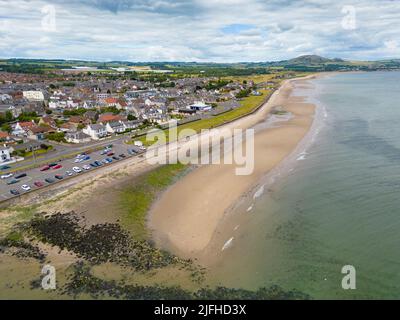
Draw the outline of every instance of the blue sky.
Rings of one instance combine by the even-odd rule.
[[[400,1],[393,0],[199,0],[54,0],[0,0],[0,57],[84,59],[88,60],[169,61],[229,62],[282,60],[305,54],[318,54],[324,56],[351,59],[366,59],[400,58]]]

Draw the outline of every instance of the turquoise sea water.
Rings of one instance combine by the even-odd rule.
[[[215,268],[212,276],[218,283],[235,287],[254,288],[276,284],[288,289],[298,289],[316,298],[400,298],[400,72],[344,74],[313,80],[314,89],[298,92],[298,96],[307,93],[313,101],[318,101],[327,116],[312,146],[308,147],[304,160],[293,162],[292,170],[273,185],[255,203],[254,208],[250,213],[246,223],[241,225],[234,233],[235,239],[234,245],[223,253],[224,257]],[[343,290],[341,286],[342,277],[341,270],[344,265],[353,265],[356,269],[356,290]]]

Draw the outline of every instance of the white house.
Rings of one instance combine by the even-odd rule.
[[[23,91],[23,97],[30,101],[42,101],[44,100],[44,96],[42,92],[40,91]]]
[[[79,143],[83,143],[90,142],[91,140],[91,136],[88,135],[81,131],[77,131],[75,132],[71,132],[67,133],[65,137],[67,142],[78,144]]]
[[[107,132],[112,133],[122,133],[126,130],[125,129],[124,125],[120,122],[107,122],[106,127]]]
[[[105,126],[100,124],[91,124],[82,130],[83,132],[84,133],[88,135],[94,140],[98,140],[103,137],[107,136],[107,130]]]
[[[141,123],[142,122],[138,120],[135,120],[131,121],[120,121],[120,123],[124,126],[124,130],[132,129],[136,129]]]
[[[11,157],[9,149],[7,148],[2,147],[1,149],[0,147],[0,163],[9,162],[11,159]]]

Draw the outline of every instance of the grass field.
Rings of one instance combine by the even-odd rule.
[[[178,163],[178,164],[167,165],[160,167],[142,175],[135,184],[122,190],[118,200],[118,206],[122,216],[121,221],[122,226],[131,232],[133,237],[138,240],[142,240],[148,238],[148,231],[146,227],[146,217],[151,205],[156,198],[158,194],[166,188],[186,170],[187,166]]]

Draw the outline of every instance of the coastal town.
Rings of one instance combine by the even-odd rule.
[[[149,70],[140,73],[123,70],[99,70],[92,68],[81,67],[63,70],[51,75],[42,75],[23,73],[0,72],[0,155],[1,178],[6,184],[1,196],[2,200],[15,196],[47,183],[47,181],[37,181],[31,186],[19,180],[18,176],[25,174],[26,169],[42,168],[58,162],[98,150],[107,150],[107,146],[114,144],[121,147],[120,155],[124,156],[133,152],[129,145],[145,149],[138,138],[155,129],[166,129],[172,120],[179,125],[194,123],[201,120],[211,121],[219,116],[240,108],[244,99],[251,97],[263,97],[264,93],[274,91],[282,77],[288,77],[292,75],[278,73],[270,77],[268,81],[258,81],[229,77],[176,76]],[[62,175],[42,178],[58,181]],[[119,160],[116,156],[108,162]],[[71,167],[66,176],[73,171]],[[93,169],[97,165],[91,162]],[[16,188],[8,187],[15,184]]]

